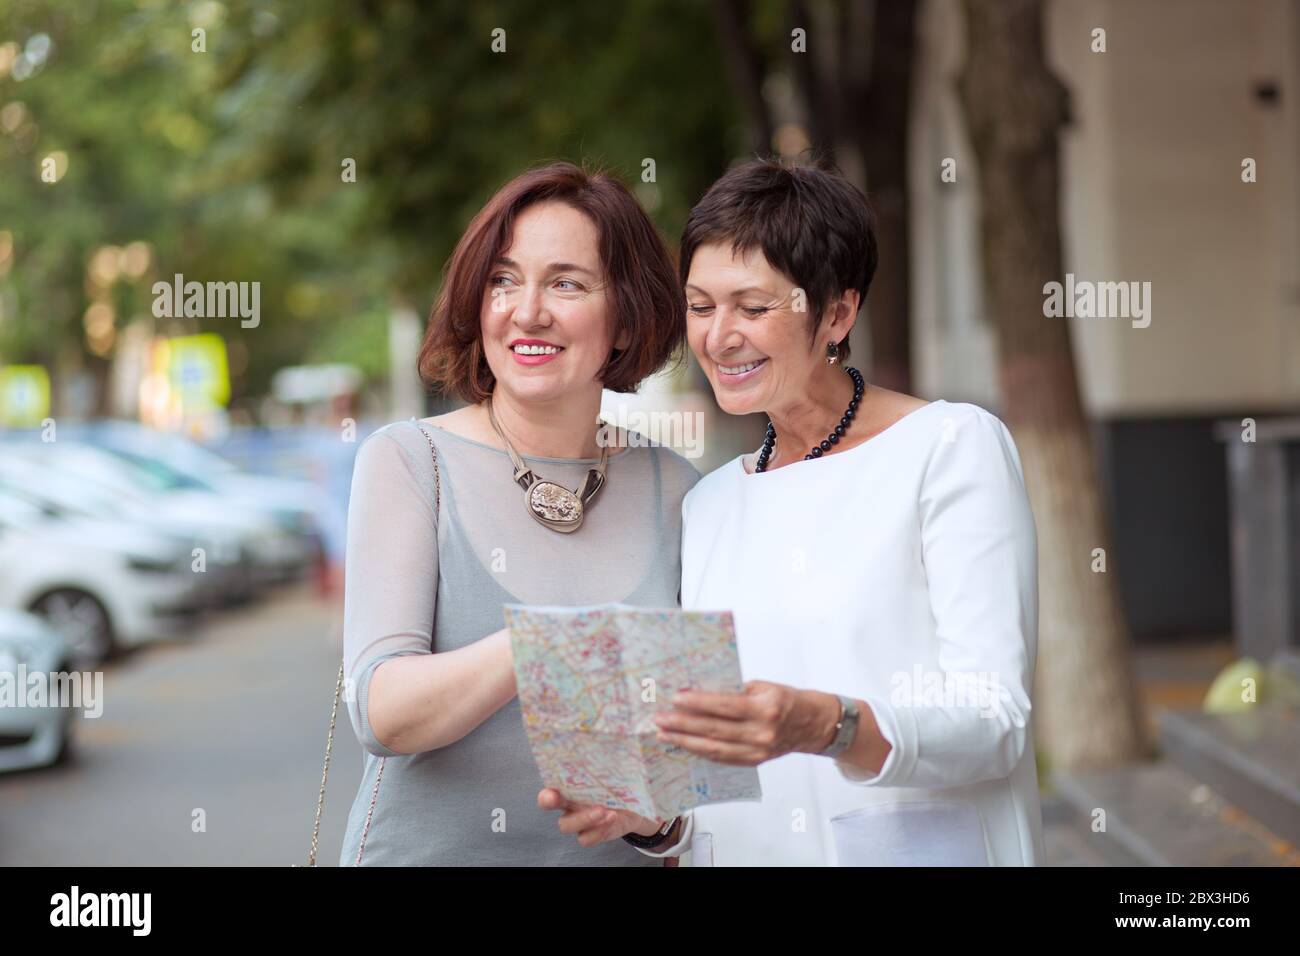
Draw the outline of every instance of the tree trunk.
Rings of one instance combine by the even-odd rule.
[[[773,149],[774,124],[763,95],[762,89],[766,74],[766,65],[749,32],[750,11],[746,0],[714,0],[712,7],[718,28],[719,41],[723,46],[732,86],[744,107],[752,151],[759,156],[767,156]]]
[[[1067,120],[1068,94],[1045,64],[1042,0],[966,0],[967,60],[959,86],[980,172],[981,232],[987,313],[996,328],[1003,414],[1018,443],[1038,532],[1040,610],[1035,709],[1039,738],[1055,766],[1069,768],[1106,765],[1141,758],[1147,751],[1139,710],[1092,445],[1082,407],[1067,319],[1044,317],[1044,283],[1063,279],[1059,222],[1059,172],[1057,130]],[[1096,548],[1106,549],[1105,573],[1093,570]]]
[[[871,27],[871,59],[864,100],[853,128],[866,171],[866,188],[876,215],[880,262],[867,302],[871,342],[871,377],[875,384],[902,392],[911,392],[910,293],[910,242],[907,163],[908,121],[911,110],[912,67],[916,45],[916,0],[877,0]]]
[[[813,160],[834,159],[838,143],[837,104],[842,92],[833,86],[829,68],[835,64],[835,54],[821,46],[824,38],[828,36],[822,17],[810,10],[804,0],[789,0],[786,37],[796,27],[803,28],[807,34],[807,52],[790,52],[789,61],[792,77],[804,106]]]
[[[915,42],[916,0],[854,0],[832,9],[791,0],[787,28],[802,27],[808,31],[808,53],[790,53],[791,76],[802,100],[814,156],[833,158],[846,176],[867,193],[876,216],[880,260],[866,303],[866,326],[852,335],[852,345],[869,340],[871,361],[867,374],[873,384],[905,392],[911,391],[909,232],[907,200],[907,132]],[[833,36],[838,40],[834,47],[822,46],[822,40]]]

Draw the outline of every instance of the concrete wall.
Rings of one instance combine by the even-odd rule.
[[[1047,39],[1051,63],[1072,93],[1073,121],[1062,137],[1064,268],[1082,280],[1152,282],[1151,326],[1137,329],[1124,319],[1071,319],[1087,406],[1099,416],[1213,413],[1247,406],[1265,411],[1300,402],[1300,208],[1295,173],[1300,170],[1300,6],[1288,0],[1067,0],[1049,5]],[[917,369],[921,392],[996,405],[990,333],[979,308],[977,173],[953,83],[964,58],[964,24],[958,0],[931,0],[922,12],[916,110],[912,130]],[[958,182],[940,183],[939,163],[949,155],[957,160]],[[1258,183],[1241,182],[1241,160],[1249,156],[1258,162]],[[1091,52],[1093,28],[1106,29],[1106,53]],[[1259,84],[1274,84],[1280,95],[1268,103],[1255,94]]]

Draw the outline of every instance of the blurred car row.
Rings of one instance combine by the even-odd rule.
[[[14,686],[13,698],[0,707],[0,772],[47,765],[57,762],[67,753],[72,733],[72,721],[78,712],[75,707],[52,707],[44,700],[37,706],[31,706],[21,688]],[[29,613],[0,609],[0,679],[11,678],[16,684],[21,675],[65,672],[71,667],[72,660],[66,643],[58,632],[41,618]]]
[[[180,436],[128,422],[109,421],[59,426],[56,441],[43,441],[39,432],[12,431],[0,436],[0,611],[0,676],[18,660],[27,661],[27,668],[95,665],[126,648],[190,633],[200,616],[249,602],[273,587],[311,574],[323,558],[321,522],[326,506],[321,492],[308,481],[245,472],[215,453]],[[63,741],[48,742],[66,723],[47,715],[18,713],[25,708],[0,708],[0,765],[1,770],[52,762],[63,749]]]

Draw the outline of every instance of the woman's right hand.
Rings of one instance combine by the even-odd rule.
[[[558,822],[559,829],[564,833],[576,834],[580,845],[590,847],[621,838],[628,833],[636,833],[643,836],[651,836],[658,832],[663,823],[639,815],[629,810],[609,808],[593,804],[570,801],[554,788],[544,788],[538,794],[538,806],[544,810],[558,810],[562,812]]]

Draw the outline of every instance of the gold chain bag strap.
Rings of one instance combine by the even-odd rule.
[[[333,739],[344,676],[344,662],[340,661],[330,720],[321,781],[315,815],[307,867],[316,867],[320,824],[323,808],[327,778],[331,760]],[[360,865],[372,818],[383,773],[386,757],[380,757],[374,786],[362,834],[359,843],[356,863]],[[430,435],[421,424],[417,423],[429,446],[432,460],[435,483],[435,528],[440,517],[440,479],[436,449]]]

